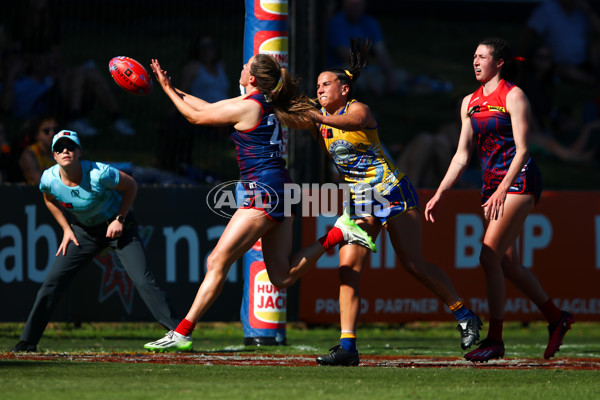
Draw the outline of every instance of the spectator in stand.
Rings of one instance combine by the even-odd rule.
[[[183,68],[181,82],[182,88],[191,94],[213,103],[228,98],[229,83],[222,60],[221,59],[218,45],[211,36],[201,36],[192,43],[190,50],[189,58]]]
[[[423,131],[419,133],[404,146],[397,146],[402,149],[397,161],[398,170],[404,171],[416,187],[425,188],[437,187],[445,174],[447,165],[449,164],[456,149],[460,133],[460,121],[456,120],[443,124],[435,132]],[[461,178],[459,184],[461,188],[480,187],[481,183],[480,173],[471,164]],[[456,101],[456,113],[459,114],[462,98]]]
[[[594,9],[587,0],[549,0],[536,7],[526,24],[521,40],[521,52],[526,51],[536,37],[548,46],[551,50],[557,76],[565,80],[586,85],[595,85],[599,83],[600,59],[600,44],[597,39],[600,34],[600,18]]]
[[[370,15],[365,14],[366,0],[343,0],[342,9],[331,18],[328,24],[327,39],[328,67],[346,68],[350,51],[349,46],[350,38],[360,37],[364,39],[369,39],[372,43],[372,51],[379,68],[371,66],[362,71],[368,86],[377,94],[383,94],[384,90],[391,92],[400,90],[391,56],[385,44],[382,30],[377,20]],[[376,77],[383,77],[384,81]]]
[[[4,183],[8,180],[8,176],[10,164],[11,156],[11,148],[7,139],[5,132],[4,126],[0,121],[0,184]]]
[[[329,68],[346,68],[350,51],[349,45],[350,39],[358,37],[370,40],[372,44],[371,51],[371,59],[375,60],[375,64],[367,66],[362,73],[363,80],[357,82],[355,89],[359,91],[371,91],[376,95],[406,93],[418,93],[445,92],[451,91],[453,87],[452,83],[423,75],[413,75],[395,66],[384,40],[383,32],[379,23],[374,17],[366,13],[366,0],[342,0],[342,10],[337,13],[330,19],[327,29],[327,50],[328,58],[327,63]]]
[[[592,123],[582,127],[577,122],[569,108],[559,107],[555,104],[555,83],[554,66],[550,47],[544,44],[540,44],[533,49],[526,58],[520,86],[530,101],[531,107],[531,127],[530,144],[532,153],[545,157],[551,157],[566,163],[582,163],[591,161],[596,151],[593,147],[587,147],[592,132],[596,130],[597,123]]]
[[[100,103],[110,115],[113,130],[123,135],[134,135],[135,131],[126,119],[121,116],[116,98],[105,75],[100,72],[93,61],[89,60],[75,67],[65,64],[62,58],[62,50],[60,44],[60,16],[57,6],[48,0],[26,0],[21,3],[20,11],[15,24],[14,41],[20,56],[19,63],[9,64],[10,74],[2,89],[4,110],[10,110],[14,116],[24,119],[28,119],[45,112],[66,112],[62,119],[70,121],[67,126],[85,136],[93,136],[98,134],[98,130],[86,119],[86,114],[93,105]]]
[[[417,134],[403,149],[397,161],[398,170],[404,171],[417,188],[429,188],[436,187],[441,181],[444,176],[447,166],[450,162],[455,150],[458,137],[460,132],[460,127],[455,123],[451,122],[441,126],[435,133],[427,131],[423,131]]]
[[[27,183],[35,185],[39,185],[42,173],[56,163],[52,150],[52,138],[58,131],[57,121],[55,117],[51,116],[42,116],[35,119],[32,124],[32,129],[30,135],[35,141],[30,145],[25,148],[19,158],[18,164]]]
[[[532,116],[532,133],[540,132],[548,135],[550,118],[555,111],[556,107],[555,100],[555,69],[552,60],[552,53],[550,47],[544,44],[540,44],[527,53],[527,55],[520,82],[520,86],[530,100]]]
[[[210,150],[213,146],[214,140],[229,140],[227,135],[233,128],[229,126],[207,126],[191,125],[176,111],[175,107],[170,107],[165,120],[161,122],[159,133],[159,140],[157,149],[160,168],[197,180],[201,180],[211,175],[194,167],[193,158],[194,143],[197,137],[204,144],[203,148]],[[211,35],[199,36],[191,42],[187,60],[182,69],[181,76],[181,89],[187,93],[212,103],[228,98],[230,86],[220,54],[219,47]],[[175,134],[178,140],[172,140]]]
[[[17,118],[22,121],[26,121],[38,115],[46,113],[58,114],[64,107],[61,93],[57,81],[47,73],[47,58],[39,55],[26,55],[16,46],[7,46],[2,55],[0,73],[0,108],[3,113]]]
[[[551,120],[551,126],[550,135],[544,136],[544,138],[533,138],[531,143],[540,145],[549,153],[553,156],[564,162],[577,163],[590,163],[598,153],[598,140],[596,139],[600,133],[600,119],[595,120],[582,124],[574,114],[572,109],[566,106],[562,106],[557,109]]]

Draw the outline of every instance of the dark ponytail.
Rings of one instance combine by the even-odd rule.
[[[360,75],[362,70],[368,65],[368,54],[372,43],[368,39],[361,43],[361,38],[350,38],[350,50],[347,70],[335,68],[327,69],[321,72],[330,72],[336,75],[342,85],[349,85],[348,99],[352,99],[352,84],[357,80]]]

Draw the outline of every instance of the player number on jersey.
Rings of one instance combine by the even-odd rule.
[[[276,125],[272,135],[270,139],[270,144],[277,144],[281,149],[281,128],[279,120],[276,118],[275,114],[270,114],[267,120],[267,124],[270,125]]]

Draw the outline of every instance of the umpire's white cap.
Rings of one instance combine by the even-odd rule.
[[[65,130],[61,130],[61,131],[54,135],[52,142],[52,149],[54,149],[54,147],[57,141],[64,138],[64,139],[68,139],[72,141],[81,149],[81,145],[77,134],[75,131]]]

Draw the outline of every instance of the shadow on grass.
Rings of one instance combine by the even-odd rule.
[[[34,367],[45,367],[49,364],[45,361],[41,361],[21,360],[0,360],[0,369],[7,368],[18,368],[25,367],[29,368]]]

